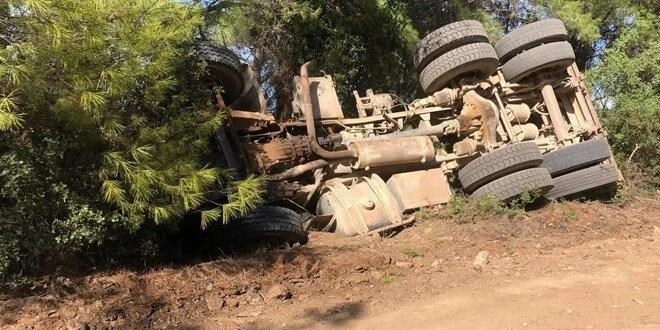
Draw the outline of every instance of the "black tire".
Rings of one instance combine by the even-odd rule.
[[[236,221],[233,226],[239,243],[248,245],[253,244],[279,245],[286,244],[293,244],[297,243],[304,244],[308,243],[308,236],[306,231],[304,230],[301,215],[290,209],[279,206],[261,206],[245,217]]]
[[[505,202],[509,202],[514,200],[519,197],[524,193],[530,191],[535,191],[542,195],[545,194],[553,188],[553,181],[547,169],[543,168],[533,168],[513,173],[485,185],[474,192],[470,197],[479,198],[487,196],[494,196],[499,200]]]
[[[517,55],[503,65],[501,69],[502,73],[508,82],[518,82],[527,77],[535,73],[548,69],[561,70],[566,68],[572,64],[575,60],[575,53],[570,43],[563,41],[561,42],[549,43],[531,49]]]
[[[495,45],[495,49],[500,59],[501,63],[505,63],[522,52],[547,43],[563,41],[567,41],[569,37],[566,29],[562,21],[558,19],[548,19],[525,25],[507,34],[498,41]]]
[[[487,183],[512,173],[531,168],[538,167],[543,161],[543,157],[537,145],[533,142],[526,142],[517,144],[493,151],[480,157],[469,163],[458,171],[458,176],[465,192],[471,193]]]
[[[617,185],[618,179],[618,174],[615,166],[611,164],[602,164],[573,172],[557,177],[553,179],[554,184],[554,188],[544,195],[550,199],[555,199],[572,197],[606,187],[612,187]]]
[[[553,177],[556,177],[566,173],[591,166],[602,162],[608,159],[612,156],[608,142],[604,139],[596,139],[575,144],[547,154],[543,156],[543,162],[541,166],[547,168]]]
[[[464,45],[474,43],[485,43],[489,42],[488,36],[483,26],[480,22],[472,20],[464,20],[446,25],[432,32],[421,40],[418,44],[414,56],[415,67],[419,73],[431,62],[441,55],[451,50]]]
[[[222,96],[226,104],[232,104],[240,97],[243,91],[245,83],[243,79],[241,64],[239,59],[235,53],[226,47],[217,46],[210,42],[206,41],[200,41],[195,45],[200,59],[207,61],[207,70],[209,74],[209,81],[223,88]]]
[[[242,95],[233,103],[228,107],[235,110],[252,111],[259,111],[252,108],[258,101],[259,97],[259,91],[256,86],[252,86],[246,93]]]
[[[450,81],[466,74],[474,74],[479,78],[486,78],[496,71],[499,64],[499,60],[493,46],[487,43],[475,43],[458,47],[440,56],[434,60],[424,68],[420,75],[420,82],[425,92],[429,95],[444,88]]]

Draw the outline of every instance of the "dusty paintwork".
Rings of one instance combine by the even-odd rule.
[[[533,141],[541,153],[547,153],[586,141],[607,138],[593,106],[582,75],[575,64],[565,68],[556,68],[546,65],[519,83],[509,83],[500,70],[486,78],[470,75],[469,70],[455,77],[446,87],[427,96],[407,103],[390,94],[378,94],[370,89],[362,96],[355,90],[355,110],[342,109],[331,76],[309,77],[306,63],[294,81],[293,114],[289,117],[275,119],[268,114],[230,111],[233,133],[227,136],[243,152],[244,166],[238,172],[267,174],[268,179],[282,187],[288,185],[306,193],[279,196],[278,189],[270,192],[269,200],[290,199],[313,214],[311,226],[349,236],[380,231],[402,225],[413,219],[408,215],[421,207],[447,204],[452,194],[448,182],[448,176],[484,154],[523,142]],[[612,157],[608,162],[616,164]]]

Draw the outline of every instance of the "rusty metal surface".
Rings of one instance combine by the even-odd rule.
[[[353,94],[356,101],[357,112],[359,117],[362,118],[369,116],[383,114],[389,112],[394,104],[394,100],[390,94],[374,94],[373,89],[367,89],[365,97],[361,97],[357,91],[354,91]]]
[[[563,141],[567,138],[568,134],[568,130],[566,122],[563,117],[561,111],[559,104],[552,85],[546,83],[541,90],[546,108],[548,112],[554,131],[558,141]]]
[[[527,123],[531,116],[531,109],[528,105],[524,103],[518,104],[507,104],[505,108],[506,114],[506,118],[510,123],[519,124],[523,124]]]
[[[453,149],[454,153],[459,156],[464,156],[471,155],[477,152],[478,149],[480,145],[476,140],[468,138],[465,139],[454,144]]]
[[[431,170],[397,174],[391,177],[387,182],[387,186],[396,200],[400,210],[404,213],[409,213],[423,207],[427,207],[445,204],[450,201],[452,194],[447,177],[442,169],[433,169]]]
[[[306,186],[297,182],[283,181],[275,181],[266,183],[266,197],[269,202],[276,202],[281,200],[288,199],[300,205],[304,205],[309,194],[313,191],[314,187]]]
[[[603,128],[592,101],[587,91],[587,86],[585,81],[584,76],[579,70],[576,63],[573,63],[568,69],[569,76],[573,79],[573,81],[577,87],[575,94],[578,101],[580,105],[580,108],[587,120],[591,119],[591,122],[597,129],[602,130]]]
[[[326,160],[317,160],[304,164],[299,165],[291,168],[283,172],[276,174],[270,175],[266,178],[270,181],[278,181],[296,178],[313,171],[328,166],[329,164]]]
[[[257,122],[274,123],[276,119],[271,114],[267,114],[252,112],[242,111],[236,110],[232,110],[228,112],[230,116],[234,121],[240,120],[253,121]]]
[[[304,163],[311,159],[312,152],[310,146],[308,136],[295,136],[288,139],[275,139],[267,143],[244,143],[243,146],[248,161],[253,172],[269,174],[282,172],[293,167]]]
[[[425,163],[433,160],[435,156],[435,149],[432,140],[428,137],[425,136],[421,137],[415,137],[395,138],[376,140],[368,140],[354,141],[349,144],[349,149],[354,151],[358,156],[357,161],[353,164],[355,168],[365,168],[392,165],[415,163]]]
[[[451,113],[454,109],[446,107],[429,107],[427,108],[423,108],[406,111],[396,112],[388,114],[389,117],[393,119],[397,119],[407,118],[415,115],[419,116],[427,114]],[[377,115],[375,116],[370,116],[362,118],[348,118],[340,120],[324,120],[316,121],[322,125],[331,125],[336,124],[348,126],[376,123],[385,121],[385,118],[381,115]]]
[[[473,120],[480,120],[481,124],[480,130],[482,134],[482,139],[485,145],[495,144],[497,141],[497,130],[499,119],[499,112],[495,103],[481,96],[476,91],[468,91],[463,97],[463,107],[461,113],[456,119],[460,124],[460,130],[464,131],[470,128],[473,124]]]
[[[362,177],[356,180],[350,187],[340,182],[335,182],[325,186],[317,204],[316,211],[317,215],[333,215],[331,222],[327,226],[328,230],[340,235],[350,237],[378,231],[384,228],[390,228],[405,224],[402,214],[394,197],[384,182],[379,176],[374,174],[370,177]]]
[[[275,119],[272,115],[255,112],[242,111],[236,110],[229,110],[228,113],[233,126],[236,130],[243,131],[247,131],[255,129],[260,129],[276,123]]]
[[[344,115],[337,95],[333,80],[331,76],[327,76],[323,77],[308,77],[309,83],[310,99],[313,115],[316,120],[333,119],[343,119]],[[293,78],[296,92],[294,96],[294,103],[301,104],[304,100],[304,93],[305,89],[303,79],[305,79],[302,76]],[[302,110],[302,105],[299,109]]]
[[[524,141],[529,141],[537,139],[540,135],[540,130],[535,124],[529,123],[528,124],[518,125],[514,125],[512,128],[514,134],[517,140],[521,142]]]
[[[317,140],[315,116],[313,112],[313,107],[311,94],[312,88],[310,84],[310,79],[308,75],[308,67],[310,63],[309,61],[301,66],[300,71],[300,91],[302,98],[302,109],[306,124],[307,133],[312,151],[322,158],[335,160],[344,159],[352,159],[357,157],[354,152],[349,150],[331,151],[326,150],[320,146]]]

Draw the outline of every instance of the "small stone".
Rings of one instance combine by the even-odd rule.
[[[356,272],[360,273],[364,273],[367,269],[366,267],[362,266],[356,266],[355,269]]]
[[[77,323],[72,326],[69,327],[69,329],[74,330],[89,330],[91,329],[89,325],[90,324],[82,323]]]
[[[523,322],[522,325],[523,327],[527,327],[528,325],[528,323],[527,322]]]
[[[251,291],[249,294],[249,303],[252,305],[259,305],[264,304],[264,300],[262,296],[259,292],[255,291]]]
[[[378,271],[372,271],[369,275],[371,279],[377,281],[381,280],[384,276],[382,272]]]
[[[268,301],[277,300],[281,301],[286,300],[292,298],[292,294],[289,289],[285,286],[280,284],[276,284],[269,289],[265,297]]]
[[[656,226],[654,226],[654,234],[659,235],[660,235],[660,227]]]
[[[410,269],[414,267],[414,264],[411,262],[403,262],[399,261],[401,262],[396,262],[395,265],[397,267],[406,269]]]
[[[435,260],[431,265],[432,268],[437,268],[439,267],[441,262],[439,261],[441,260]]]
[[[572,314],[573,313],[572,309],[566,309],[565,312],[567,314]]]
[[[209,295],[205,297],[205,300],[207,308],[211,311],[217,311],[222,309],[226,304],[225,300],[218,295]]]
[[[484,267],[488,264],[489,260],[488,261],[489,253],[486,251],[480,251],[476,256],[473,263],[473,268],[477,271],[482,271]]]
[[[646,305],[645,304],[642,300],[638,299],[633,299],[633,303],[634,302],[642,306]]]
[[[213,289],[213,284],[208,284],[205,289],[207,291],[212,291]]]

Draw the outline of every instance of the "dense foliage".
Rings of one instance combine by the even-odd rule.
[[[633,161],[647,172],[655,185],[660,187],[660,114],[660,43],[657,38],[660,34],[660,16],[644,10],[636,11],[634,24],[622,31],[620,35],[604,53],[603,61],[589,73],[597,95],[604,121],[610,133],[610,141],[622,160],[626,160],[626,164]]]
[[[390,92],[408,100],[420,94],[411,56],[417,40],[441,26],[460,19],[478,19],[484,23],[494,41],[516,27],[546,17],[559,17],[567,24],[580,66],[586,69],[616,153],[641,165],[660,185],[660,42],[660,9],[656,1],[518,0],[415,0],[213,0],[195,1],[160,0],[3,0],[0,7],[0,275],[30,273],[45,267],[46,260],[59,260],[74,253],[111,254],[124,248],[141,252],[121,251],[140,259],[156,250],[158,231],[181,222],[184,215],[192,212],[205,223],[242,214],[260,201],[260,180],[252,178],[234,183],[231,173],[219,166],[210,137],[223,121],[223,114],[209,105],[209,90],[200,82],[206,66],[195,57],[194,40],[202,34],[229,45],[257,68],[274,112],[287,113],[292,98],[291,81],[302,63],[314,59],[316,71],[334,75],[344,107],[353,107],[351,92],[373,88],[381,92]],[[223,201],[207,201],[209,191],[221,192]]]
[[[104,244],[116,230],[136,231],[146,222],[161,223],[178,220],[186,213],[203,207],[208,193],[223,183],[229,204],[224,210],[227,216],[245,212],[259,200],[259,183],[254,180],[232,183],[230,173],[218,166],[210,138],[222,123],[223,113],[210,106],[210,92],[200,82],[206,68],[197,58],[194,49],[194,40],[203,20],[202,7],[170,1],[129,1],[26,0],[12,2],[5,9],[5,22],[16,31],[0,51],[0,121],[1,136],[0,177],[2,181],[0,215],[0,276],[8,268],[15,272],[38,261],[45,254],[74,252],[90,245]],[[223,210],[213,209],[204,213],[204,221],[221,219]]]
[[[368,88],[399,93],[403,97],[414,96],[418,85],[410,57],[418,36],[405,12],[405,5],[398,1],[367,0],[363,1],[344,0],[331,2],[316,0],[305,1],[283,0],[268,1],[256,0],[244,0],[231,7],[226,15],[221,17],[220,24],[223,28],[217,37],[221,40],[235,42],[249,50],[249,54],[260,72],[264,73],[265,85],[272,88],[270,92],[272,104],[279,105],[278,111],[285,111],[291,101],[291,84],[302,63],[313,60],[316,68],[332,75],[337,83],[340,98],[348,104],[353,90],[363,91]]]

